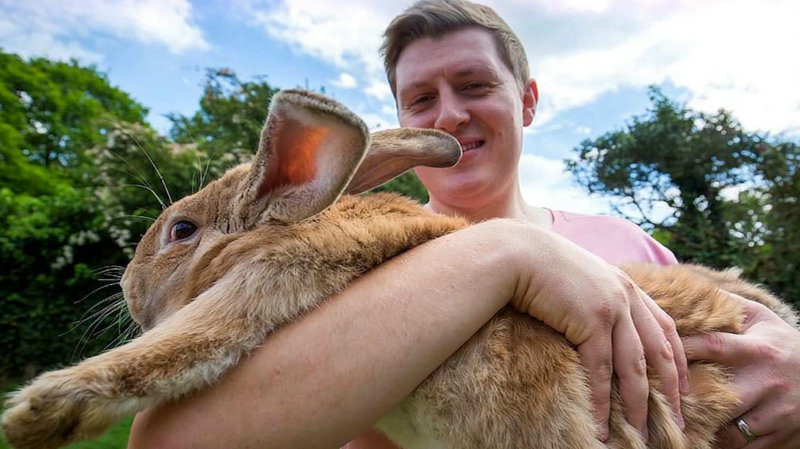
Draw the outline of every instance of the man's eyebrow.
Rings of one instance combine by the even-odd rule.
[[[415,81],[409,84],[404,90],[410,90],[422,88],[426,87],[430,84],[428,81],[420,80],[419,81]]]
[[[469,76],[477,74],[481,74],[493,76],[497,76],[496,71],[488,67],[466,67],[457,71],[453,74],[457,77],[462,77]]]
[[[456,71],[453,75],[454,77],[459,78],[467,77],[472,75],[479,74],[488,75],[494,77],[498,76],[497,72],[493,69],[488,67],[466,67]],[[404,90],[412,90],[427,87],[430,83],[428,80],[418,80],[410,83],[406,86]]]

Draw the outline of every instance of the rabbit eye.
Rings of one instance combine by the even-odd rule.
[[[197,226],[190,222],[186,221],[179,221],[171,226],[170,232],[169,241],[172,242],[188,238],[189,237],[194,234],[197,229]]]

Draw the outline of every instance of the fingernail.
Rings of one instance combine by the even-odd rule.
[[[642,436],[644,442],[647,443],[649,442],[649,431],[646,425],[640,432]]]
[[[598,423],[598,432],[597,437],[601,442],[605,442],[607,441],[609,437],[609,432],[608,423],[609,422],[606,421]]]
[[[685,421],[682,415],[682,413],[678,412],[675,416],[676,421],[679,426],[679,427],[681,430],[685,430]]]

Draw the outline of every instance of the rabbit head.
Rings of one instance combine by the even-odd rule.
[[[342,193],[356,194],[381,184],[417,165],[444,167],[454,165],[460,157],[461,151],[457,141],[447,134],[430,130],[399,129],[382,131],[370,136],[363,121],[343,106],[330,99],[306,91],[286,90],[274,95],[253,163],[237,166],[195,194],[184,198],[164,210],[142,238],[121,282],[130,313],[143,329],[147,330],[186,304],[216,280],[204,279],[199,283],[196,276],[225,246],[253,229],[264,226],[285,226],[313,217],[334,203]]]

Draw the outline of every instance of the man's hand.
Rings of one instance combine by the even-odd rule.
[[[516,295],[512,304],[520,310],[529,314],[565,335],[568,340],[577,346],[584,365],[589,371],[594,410],[600,431],[599,438],[605,440],[608,436],[612,374],[616,374],[620,383],[620,392],[626,410],[627,420],[647,439],[647,406],[649,395],[649,386],[646,372],[647,364],[653,367],[663,381],[662,392],[668,398],[677,423],[683,428],[683,421],[680,409],[680,394],[688,391],[688,371],[682,343],[675,329],[674,321],[623,272],[566,240],[554,236],[550,244],[551,253],[537,252],[530,262],[529,278],[520,279],[520,288],[525,291]]]
[[[763,305],[736,295],[730,295],[743,305],[746,315],[743,334],[713,333],[685,338],[684,343],[689,359],[712,361],[732,368],[733,382],[741,401],[734,413],[737,419],[743,419],[756,438],[750,444],[735,423],[731,423],[719,433],[718,447],[728,449],[795,449],[800,447],[800,332],[792,327]]]

